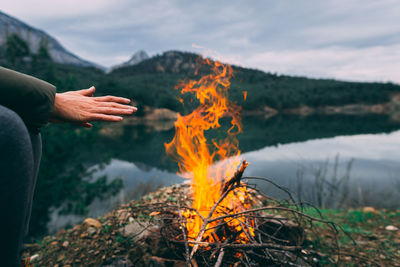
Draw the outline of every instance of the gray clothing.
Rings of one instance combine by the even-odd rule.
[[[23,239],[28,231],[29,220],[32,206],[32,201],[39,168],[41,153],[41,138],[40,133],[34,133],[29,131],[24,122],[18,114],[0,104],[0,209],[1,213],[0,226],[0,261],[1,266],[19,266],[20,262],[20,255]]]

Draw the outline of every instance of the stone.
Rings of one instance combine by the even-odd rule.
[[[39,254],[35,254],[30,257],[30,262],[33,263],[39,260],[40,258]]]
[[[98,220],[91,218],[87,218],[86,220],[85,218],[84,225],[88,227],[101,228],[102,226],[102,225]]]
[[[87,237],[89,235],[87,234],[89,233],[85,232],[81,234],[80,237],[81,239],[82,237],[82,239]]]
[[[121,221],[126,221],[130,215],[127,211],[128,210],[121,209],[123,210],[118,210],[117,212],[117,216],[120,222]]]
[[[149,223],[144,223],[132,222],[119,229],[120,234],[125,237],[130,237],[135,236],[135,240],[141,239],[143,237],[148,234],[148,231],[145,229],[149,227]]]
[[[64,254],[60,254],[57,258],[57,262],[59,262],[63,260],[64,258],[65,260],[65,255]]]
[[[125,256],[116,257],[114,256],[113,258],[106,261],[101,264],[100,267],[132,267],[134,266],[130,260]]]
[[[66,248],[69,246],[69,242],[68,241],[64,241],[62,245],[65,249]]]
[[[400,229],[398,227],[391,225],[389,225],[384,228],[388,231],[397,231]]]
[[[180,260],[173,260],[159,257],[155,256],[152,256],[149,264],[150,266],[159,267],[165,267],[169,266],[184,267],[186,266],[185,262]]]
[[[87,234],[91,236],[92,235],[96,233],[98,231],[93,227],[89,227],[87,230]]]
[[[373,207],[367,207],[369,206],[365,207],[361,210],[365,213],[374,213],[374,214],[378,213],[376,209]]]

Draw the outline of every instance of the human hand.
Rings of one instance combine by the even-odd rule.
[[[53,112],[50,121],[58,123],[74,123],[88,128],[92,127],[91,121],[122,121],[122,115],[130,115],[137,111],[138,108],[128,105],[131,101],[129,99],[120,97],[110,96],[93,97],[96,88],[93,85],[91,88],[77,91],[70,91],[63,93],[56,93]]]

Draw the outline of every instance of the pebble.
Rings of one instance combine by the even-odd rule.
[[[91,218],[87,218],[86,220],[85,218],[84,225],[87,225],[85,226],[90,227],[101,228],[102,226],[102,225],[98,220]]]
[[[400,229],[398,228],[397,227],[392,225],[389,225],[385,227],[386,230],[391,231],[397,231]]]
[[[62,245],[65,249],[66,248],[69,246],[69,242],[68,241],[64,241]]]
[[[30,257],[30,262],[34,262],[38,260],[39,258],[39,254],[35,254]]]
[[[149,232],[146,230],[146,226],[147,228],[149,224],[148,223],[144,223],[140,224],[136,222],[134,222],[129,224],[119,229],[119,232],[125,237],[130,237],[136,235],[135,238],[135,239],[139,239],[147,234]]]
[[[60,254],[57,258],[57,262],[58,262],[62,261],[65,257],[65,255],[64,254]]]
[[[377,210],[373,207],[372,207],[366,206],[368,207],[364,207],[363,210],[364,213],[372,213],[376,214],[377,212]]]
[[[96,233],[98,231],[93,227],[89,227],[87,230],[88,235],[92,235]]]

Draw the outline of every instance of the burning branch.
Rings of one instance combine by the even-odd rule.
[[[232,178],[225,182],[224,186],[222,188],[222,193],[226,192],[231,186],[235,184],[237,186],[241,185],[240,184],[241,179],[246,168],[249,164],[245,159],[244,159],[241,166],[240,167],[234,174]]]
[[[215,220],[212,220],[212,216],[219,205],[224,199],[235,187],[231,187],[225,191],[221,196],[220,198],[213,206],[207,217],[207,218],[204,219],[199,234],[197,235],[196,242],[200,242],[203,237],[209,223]],[[201,243],[195,243],[189,258],[190,260],[196,252],[198,248]]]

